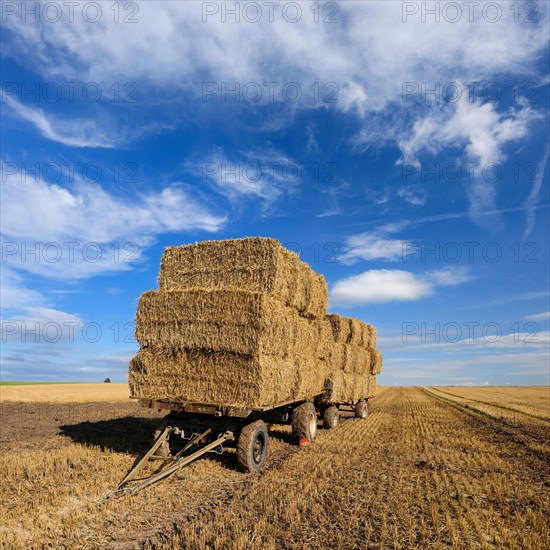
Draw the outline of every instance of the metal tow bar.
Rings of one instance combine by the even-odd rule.
[[[137,493],[146,487],[172,475],[185,466],[221,445],[225,442],[234,439],[234,434],[229,431],[221,435],[215,440],[203,446],[193,453],[187,456],[182,455],[193,446],[200,443],[212,430],[209,428],[200,434],[194,434],[187,444],[175,455],[170,457],[162,457],[154,454],[163,443],[168,440],[169,436],[175,428],[167,426],[150,449],[138,463],[128,474],[115,490],[108,494],[104,500],[119,497],[126,495],[132,495]],[[135,479],[138,474],[145,466],[148,462],[155,460],[165,460],[171,463],[159,471],[145,478]],[[130,486],[131,481],[136,483]]]

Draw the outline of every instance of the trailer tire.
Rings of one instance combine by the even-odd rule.
[[[237,458],[240,468],[246,472],[257,472],[261,470],[265,464],[268,446],[268,432],[266,424],[262,420],[258,420],[244,427],[241,431],[238,439],[237,448]]]
[[[315,407],[312,402],[307,402],[300,405],[293,410],[292,419],[292,433],[295,440],[300,444],[304,439],[308,442],[312,442],[315,440],[317,433],[317,416]]]
[[[339,414],[339,410],[337,406],[331,406],[324,410],[323,416],[324,428],[327,429],[332,429],[336,428],[339,424],[340,418]]]
[[[369,413],[367,400],[361,398],[355,406],[355,417],[363,419],[367,417]]]

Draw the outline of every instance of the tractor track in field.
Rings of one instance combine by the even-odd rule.
[[[541,426],[537,423],[536,425],[530,425],[523,422],[519,424],[510,422],[506,418],[494,416],[486,411],[481,410],[474,405],[480,401],[472,400],[469,404],[467,399],[445,392],[440,392],[446,395],[440,395],[431,389],[421,388],[426,394],[445,403],[465,413],[481,419],[490,425],[495,431],[503,434],[530,452],[536,457],[545,462],[550,464],[550,426],[546,426],[546,420],[540,418],[514,409],[514,411],[524,416],[539,420],[544,420],[545,424]],[[452,396],[467,402],[461,402],[446,396]],[[510,410],[508,407],[496,406],[499,408]],[[481,402],[485,405],[495,406],[491,404]]]
[[[435,390],[438,392],[444,394],[463,400],[467,400],[484,405],[519,415],[533,419],[539,420],[546,423],[550,423],[550,417],[538,415],[509,406],[503,405],[499,403],[488,401],[481,400],[473,397],[468,397],[459,395],[442,389],[439,387]]]

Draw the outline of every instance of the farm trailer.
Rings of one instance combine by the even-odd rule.
[[[238,463],[244,471],[260,471],[265,463],[268,445],[267,424],[291,424],[295,441],[301,444],[315,440],[319,419],[329,429],[338,425],[340,407],[352,407],[359,418],[368,414],[367,400],[373,396],[382,363],[381,353],[376,350],[376,329],[358,320],[327,313],[328,288],[323,276],[316,273],[295,254],[271,238],[246,238],[222,241],[211,241],[167,248],[162,256],[158,290],[147,291],[140,297],[136,318],[136,336],[141,348],[130,362],[129,381],[131,396],[143,406],[170,411],[156,435],[155,444],[119,487],[120,492],[135,491],[171,473],[207,452],[223,452],[223,444],[236,446]],[[136,476],[150,459],[164,460],[166,467],[152,477],[136,482]]]
[[[323,393],[311,401],[298,401],[261,408],[238,408],[215,404],[188,403],[149,399],[136,399],[142,407],[171,411],[163,418],[161,426],[154,434],[155,442],[151,448],[111,494],[106,497],[135,494],[148,486],[172,475],[188,464],[208,453],[223,454],[224,446],[236,448],[237,463],[244,472],[259,472],[266,463],[269,437],[268,424],[291,424],[293,441],[301,445],[313,442],[316,437],[320,419],[325,429],[335,429],[340,421],[340,410],[345,409],[353,411],[356,418],[365,419],[368,415],[368,401],[372,395],[360,399],[355,403],[349,401],[339,402],[327,402]],[[154,460],[164,461],[163,466],[153,474],[144,478],[137,478],[148,462]]]

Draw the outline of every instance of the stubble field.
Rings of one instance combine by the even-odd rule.
[[[371,414],[366,420],[345,419],[336,430],[320,430],[315,444],[301,448],[291,444],[289,427],[276,427],[271,432],[268,466],[257,476],[237,472],[234,452],[198,461],[176,476],[131,498],[103,503],[103,497],[114,488],[151,443],[151,435],[163,414],[139,408],[122,396],[103,402],[91,389],[86,403],[81,392],[60,398],[54,386],[48,387],[51,397],[65,402],[24,402],[21,386],[19,400],[8,400],[2,388],[0,449],[1,509],[0,539],[3,548],[317,548],[550,548],[550,525],[546,515],[550,507],[550,397],[548,388],[380,388],[370,406]]]

